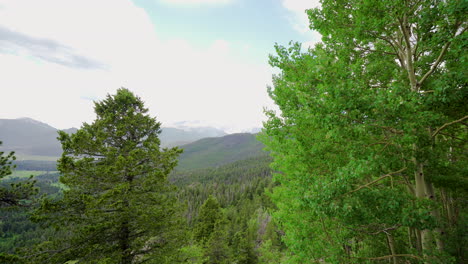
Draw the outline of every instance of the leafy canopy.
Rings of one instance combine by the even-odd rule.
[[[443,229],[464,228],[459,226],[463,219],[453,215],[451,211],[463,210],[463,194],[466,189],[466,113],[466,26],[466,1],[385,1],[323,0],[321,8],[308,11],[312,29],[320,31],[324,42],[303,53],[297,43],[288,47],[276,46],[277,55],[270,58],[271,65],[282,70],[273,80],[274,87],[269,89],[270,95],[279,108],[280,112],[266,111],[269,119],[265,124],[261,139],[267,146],[274,158],[275,179],[279,184],[271,195],[278,208],[274,216],[285,232],[284,240],[293,255],[291,260],[301,264],[308,261],[335,263],[361,263],[365,260],[392,259],[395,264],[399,261],[418,261],[423,258],[446,264],[451,258],[447,254],[463,259],[456,251],[463,251],[463,242],[447,236]],[[444,249],[442,240],[455,241],[461,245],[458,249]]]

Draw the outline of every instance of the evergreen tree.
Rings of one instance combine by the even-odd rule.
[[[36,181],[32,180],[32,176],[26,181],[17,182],[6,185],[4,182],[4,178],[12,174],[12,170],[17,166],[12,164],[16,158],[13,151],[5,155],[3,151],[0,151],[0,212],[2,216],[0,219],[0,236],[4,237],[3,231],[9,228],[4,228],[4,222],[8,222],[10,220],[8,216],[12,216],[12,212],[5,213],[1,211],[15,209],[26,206],[31,203],[27,202],[38,190],[35,186]],[[18,256],[4,252],[0,252],[0,263],[12,263],[19,262]],[[3,144],[0,140],[0,146]]]
[[[230,250],[228,246],[228,239],[229,241],[227,230],[227,222],[224,216],[221,216],[221,218],[217,219],[213,227],[213,229],[205,245],[205,252],[204,254],[206,258],[204,264],[224,264],[233,263],[230,260],[231,256],[230,254]]]
[[[223,213],[219,204],[216,198],[210,195],[206,200],[200,209],[199,215],[198,216],[198,220],[197,224],[195,228],[194,235],[195,240],[203,244],[209,239],[211,235],[214,231],[216,223],[220,221],[223,217]]]
[[[36,219],[52,225],[65,234],[39,246],[33,259],[40,263],[63,263],[69,261],[78,261],[82,263],[118,263],[125,264],[145,262],[165,263],[178,247],[180,223],[173,187],[168,184],[167,176],[177,163],[176,158],[181,151],[176,148],[161,150],[158,135],[160,131],[160,123],[148,115],[148,110],[141,99],[128,90],[121,87],[115,95],[108,95],[105,100],[95,103],[96,120],[90,124],[85,123],[75,134],[69,135],[63,132],[58,133],[64,152],[58,163],[58,168],[62,175],[60,180],[66,187],[62,199],[57,201],[45,199],[36,215]]]
[[[2,184],[0,186],[0,208],[9,208],[24,205],[26,199],[37,192],[37,189],[34,187],[35,181],[33,181],[32,176],[26,181],[12,184],[7,187]],[[16,158],[13,151],[7,154],[0,150],[0,183],[7,176],[12,175],[12,170],[17,166],[12,164]],[[0,140],[0,146],[3,144]]]
[[[233,263],[244,264],[254,264],[258,263],[258,259],[256,253],[254,249],[254,244],[252,240],[251,241],[246,231],[238,231],[234,236],[232,245],[233,257],[234,260]]]

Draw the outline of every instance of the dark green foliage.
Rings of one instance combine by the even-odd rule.
[[[200,169],[195,169],[187,170],[177,169],[170,175],[170,179],[176,186],[189,185],[195,182],[203,183],[212,182],[216,182],[228,184],[239,183],[251,180],[258,177],[271,177],[271,172],[269,167],[268,167],[272,159],[266,154],[264,154],[226,164],[221,166],[211,167]]]
[[[171,173],[171,179],[180,189],[178,196],[180,200],[187,201],[188,205],[186,214],[190,225],[193,223],[193,219],[197,217],[197,214],[203,202],[211,195],[215,196],[220,203],[222,207],[226,208],[231,206],[236,207],[241,205],[243,201],[253,201],[255,196],[261,203],[254,206],[256,208],[248,212],[253,213],[257,207],[262,205],[267,207],[271,205],[268,198],[264,195],[264,190],[269,186],[270,182],[271,173],[268,166],[271,159],[266,155],[239,161],[219,167],[188,171],[182,171]]]
[[[279,240],[279,234],[266,210],[272,205],[269,198],[264,193],[266,189],[271,189],[271,173],[269,168],[270,158],[262,155],[215,168],[211,168],[173,173],[171,177],[176,184],[180,186],[179,199],[187,204],[186,216],[189,225],[194,231],[195,238],[200,234],[200,230],[210,230],[208,239],[195,243],[199,246],[191,248],[203,248],[203,254],[208,262],[208,255],[217,256],[227,263],[269,263],[259,261],[260,252],[256,249],[261,247],[266,240],[274,240],[274,246],[277,250],[277,257],[283,257],[279,251],[284,249]],[[221,219],[224,224],[223,228],[215,232],[215,219]],[[211,237],[213,233],[217,234]]]
[[[216,211],[222,216],[223,228],[217,231],[216,236],[210,237],[215,231],[215,223],[209,237],[202,243],[193,241],[188,244],[179,246],[174,254],[175,258],[170,258],[169,263],[203,263],[211,259],[223,259],[227,263],[269,263],[273,253],[275,260],[280,260],[282,256],[280,251],[284,249],[279,239],[280,235],[265,208],[270,207],[271,203],[268,197],[264,195],[264,190],[271,188],[269,164],[270,160],[266,155],[225,165],[221,167],[177,173],[176,182],[180,189],[178,196],[179,200],[187,205],[186,217],[194,236],[202,217],[197,217],[200,213],[202,204],[208,203],[208,197],[212,194],[211,201],[219,200]],[[14,253],[16,248],[24,248],[22,251],[24,255],[32,255],[30,248],[37,244],[46,242],[50,237],[63,237],[65,241],[68,233],[43,224],[43,227],[29,220],[27,209],[13,214],[7,214],[2,230],[4,230],[0,250],[4,252]],[[58,183],[59,174],[51,173],[35,176],[42,193],[52,197],[60,198],[62,185]],[[10,181],[16,181],[21,179],[10,179]],[[187,238],[192,235],[186,234]],[[260,262],[259,258],[265,261]],[[212,246],[208,246],[210,241]]]
[[[28,207],[18,207],[13,210],[2,210],[2,214],[0,224],[0,251],[9,254],[14,254],[16,249],[23,248],[30,248],[37,244],[43,242],[45,237],[51,236],[54,232],[51,228],[41,228],[38,224],[33,222],[29,219],[32,209],[29,205]],[[61,194],[58,182],[59,175],[56,173],[54,174],[45,174],[34,177],[35,183],[35,187],[39,189],[39,195],[48,195],[51,197],[57,197]],[[10,178],[2,183],[6,186],[24,181],[24,179],[16,178]]]
[[[221,221],[224,217],[223,213],[220,206],[218,202],[214,197],[210,195],[201,207],[198,217],[198,221],[195,227],[194,236],[195,240],[203,244],[209,239],[215,228],[215,224]]]
[[[212,231],[208,239],[205,244],[205,255],[206,259],[205,264],[225,264],[232,263],[230,254],[230,250],[228,246],[228,242],[227,223],[223,215],[221,218],[216,220]]]
[[[232,243],[233,256],[235,263],[244,264],[253,264],[258,263],[258,258],[254,248],[254,241],[249,238],[247,231],[239,231],[234,235]]]
[[[142,101],[126,89],[119,89],[116,95],[109,96],[101,102],[95,103],[96,120],[91,124],[85,124],[76,133],[71,135],[61,131],[59,136],[64,152],[58,163],[58,168],[61,174],[60,182],[66,186],[62,199],[54,200],[48,198],[43,201],[40,209],[36,212],[35,219],[60,230],[67,230],[65,235],[49,237],[50,241],[40,244],[34,256],[38,263],[54,263],[78,260],[82,263],[137,263],[150,260],[159,263],[164,263],[178,249],[181,231],[174,189],[167,183],[167,175],[176,164],[176,157],[180,152],[177,148],[160,150],[158,135],[161,125],[148,115]]]
[[[4,155],[3,150],[0,154],[0,237],[2,241],[0,244],[0,262],[10,262],[12,263],[18,261],[18,257],[14,253],[12,249],[19,244],[15,242],[16,233],[26,232],[32,227],[25,220],[18,224],[14,216],[22,218],[22,209],[30,205],[31,203],[30,199],[38,190],[32,177],[25,181],[24,180],[16,181],[11,180],[5,181],[4,178],[12,173],[12,169],[16,166],[12,164],[15,159],[14,152]],[[3,144],[0,140],[0,146]]]
[[[33,194],[37,193],[37,188],[34,187],[35,181],[33,181],[31,176],[28,181],[15,182],[11,182],[8,187],[4,182],[3,178],[11,174],[15,166],[12,162],[16,159],[13,151],[6,155],[5,156],[3,150],[0,153],[0,209],[7,207],[12,207],[23,206],[27,203],[27,199]],[[0,140],[0,147],[2,143]]]

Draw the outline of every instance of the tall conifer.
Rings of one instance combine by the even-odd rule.
[[[180,152],[177,148],[161,150],[158,136],[160,132],[160,123],[148,115],[148,110],[141,99],[128,90],[122,88],[114,95],[108,95],[105,100],[95,103],[96,120],[90,124],[85,123],[76,133],[71,135],[61,132],[59,136],[63,149],[63,154],[58,163],[58,168],[62,175],[60,180],[66,187],[62,199],[58,201],[44,200],[36,218],[56,226],[62,235],[41,246],[34,258],[41,263],[61,263],[77,260],[81,263],[120,263],[125,264],[145,262],[164,263],[177,247],[177,241],[179,237],[176,233],[178,226],[176,201],[172,193],[174,189],[168,184],[167,176],[177,163],[176,158]]]

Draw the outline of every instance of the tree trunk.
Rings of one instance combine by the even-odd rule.
[[[132,253],[131,255],[130,238],[129,218],[126,214],[126,209],[129,208],[129,201],[125,193],[124,195],[123,204],[124,208],[123,208],[125,213],[124,217],[122,220],[120,234],[120,242],[119,240],[122,257],[121,258],[121,264],[131,264],[133,260]],[[129,184],[128,192],[131,192],[132,188],[133,177],[130,174],[129,176],[126,168],[125,170],[125,179]]]
[[[121,264],[131,264],[132,262],[132,258],[129,240],[130,238],[130,231],[128,225],[128,221],[124,221],[121,225],[120,232],[120,239],[119,241],[121,253]]]
[[[416,197],[420,199],[422,199],[426,198],[426,185],[425,181],[423,168],[423,164],[415,160],[416,169],[415,173],[416,193]],[[430,242],[430,235],[429,230],[417,230],[417,233],[419,233],[420,241],[419,240],[421,249],[423,252],[429,248]]]
[[[439,227],[435,229],[435,230],[437,234],[434,238],[436,242],[437,248],[438,250],[442,251],[444,247],[441,237],[443,234],[443,230]],[[432,200],[433,201],[435,201],[436,197],[433,185],[430,182],[426,182],[426,191],[428,198]],[[438,210],[439,209],[435,209],[431,211],[431,214],[435,219],[440,220],[440,214]]]
[[[395,246],[395,242],[394,237],[390,234],[392,233],[386,232],[387,240],[391,255],[392,255],[392,260],[393,264],[397,264],[397,260]]]

